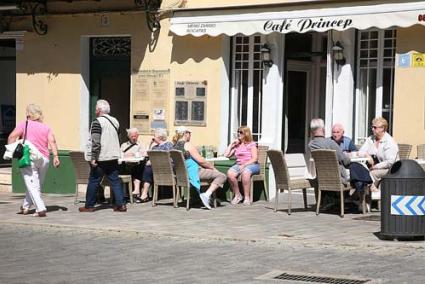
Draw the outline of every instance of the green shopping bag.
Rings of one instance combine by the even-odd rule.
[[[30,151],[29,147],[28,145],[24,145],[23,148],[23,157],[18,160],[18,164],[19,168],[24,168],[30,166],[31,166]]]

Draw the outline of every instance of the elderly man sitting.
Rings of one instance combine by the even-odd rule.
[[[348,184],[349,178],[347,173],[348,172],[344,169],[350,165],[350,158],[344,154],[339,145],[334,141],[330,139],[325,138],[325,125],[323,120],[319,118],[311,119],[310,128],[312,139],[308,145],[310,150],[326,149],[335,150],[339,164],[341,177],[341,181],[345,184]],[[326,210],[333,206],[338,204],[338,199],[335,192],[325,192],[323,196],[323,203]]]
[[[122,157],[126,158],[135,157],[137,158],[146,156],[146,147],[140,142],[138,140],[139,133],[137,128],[131,128],[127,129],[127,133],[129,140],[121,145],[121,153]],[[133,181],[133,195],[140,196],[140,185],[143,178],[143,173],[144,163],[126,163],[124,169],[122,170],[126,173],[131,174]]]
[[[343,152],[350,152],[357,151],[357,149],[350,138],[345,136],[344,135],[344,128],[342,124],[338,123],[337,123],[332,126],[332,135],[330,139],[336,142],[339,146]]]

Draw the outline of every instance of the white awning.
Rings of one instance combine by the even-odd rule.
[[[205,35],[216,36],[223,34],[230,36],[238,34],[249,35],[256,34],[285,33],[294,32],[303,33],[311,31],[324,32],[330,30],[340,31],[352,28],[363,30],[374,27],[382,29],[393,27],[408,27],[416,24],[425,25],[425,1],[410,2],[362,6],[329,7],[303,10],[294,8],[283,11],[275,11],[283,8],[265,8],[254,11],[252,9],[200,10],[175,11],[171,21],[170,30],[177,35],[186,35],[201,36]]]

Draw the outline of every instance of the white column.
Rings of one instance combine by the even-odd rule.
[[[331,118],[327,116],[326,125],[327,135],[331,134],[330,129],[331,125],[338,122],[343,124],[345,128],[345,135],[353,138],[353,123],[354,101],[354,70],[355,64],[354,60],[355,50],[355,30],[347,30],[349,31],[337,32],[333,31],[333,41],[335,42],[339,41],[344,48],[344,55],[346,59],[345,65],[341,66],[333,64],[333,83],[332,102],[333,100]]]
[[[222,36],[221,51],[221,59],[222,57],[221,66],[221,72],[221,95],[220,102],[221,100],[220,111],[220,143],[218,151],[219,153],[223,153],[227,147],[228,143],[229,120],[230,120],[229,114],[229,110],[230,96],[229,98],[230,82],[229,80],[230,76],[230,58],[231,54],[230,47],[230,38],[227,36]]]
[[[81,75],[80,86],[80,146],[80,150],[84,151],[88,139],[89,131],[89,123],[90,101],[90,97],[89,86],[90,78],[89,74],[90,62],[89,56],[90,56],[90,37],[81,37],[80,46]]]
[[[284,36],[280,34],[274,34],[266,36],[266,41],[271,48],[271,58],[274,64],[269,68],[265,66],[263,80],[263,97],[262,120],[262,139],[258,142],[262,145],[266,145],[274,149],[281,149],[282,140],[283,101],[283,90],[284,90],[282,74],[284,74],[283,66],[284,54]],[[269,174],[269,197],[270,199],[274,198],[276,193],[274,175],[273,171],[270,167]]]

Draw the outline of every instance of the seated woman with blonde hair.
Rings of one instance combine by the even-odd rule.
[[[250,128],[246,126],[242,126],[237,130],[238,138],[228,146],[224,154],[227,157],[236,156],[236,164],[229,169],[227,173],[228,180],[234,193],[234,197],[230,204],[234,205],[239,203],[243,200],[244,205],[250,205],[251,203],[250,194],[251,176],[260,172],[260,167],[258,161],[258,152],[257,145],[253,140]],[[244,195],[243,198],[239,189],[238,178],[240,175],[243,187]]]
[[[192,186],[194,186],[198,193],[202,202],[207,209],[211,209],[210,202],[210,198],[213,192],[214,192],[220,187],[222,187],[226,180],[226,176],[220,172],[211,164],[206,161],[200,154],[196,147],[190,142],[192,133],[189,129],[183,126],[181,126],[176,129],[176,134],[173,138],[174,145],[174,149],[182,151],[185,160],[185,164],[188,172],[189,180]],[[206,192],[202,193],[200,191],[200,180],[206,180],[210,181],[210,185]]]
[[[377,118],[373,119],[371,128],[373,133],[370,137],[367,138],[365,142],[359,150],[359,156],[365,156],[369,159],[368,164],[373,184],[371,185],[372,197],[376,196],[376,198],[380,197],[380,183],[382,178],[389,170],[394,163],[399,160],[399,153],[398,145],[391,135],[387,131],[388,127],[388,123],[386,119],[378,116]]]

